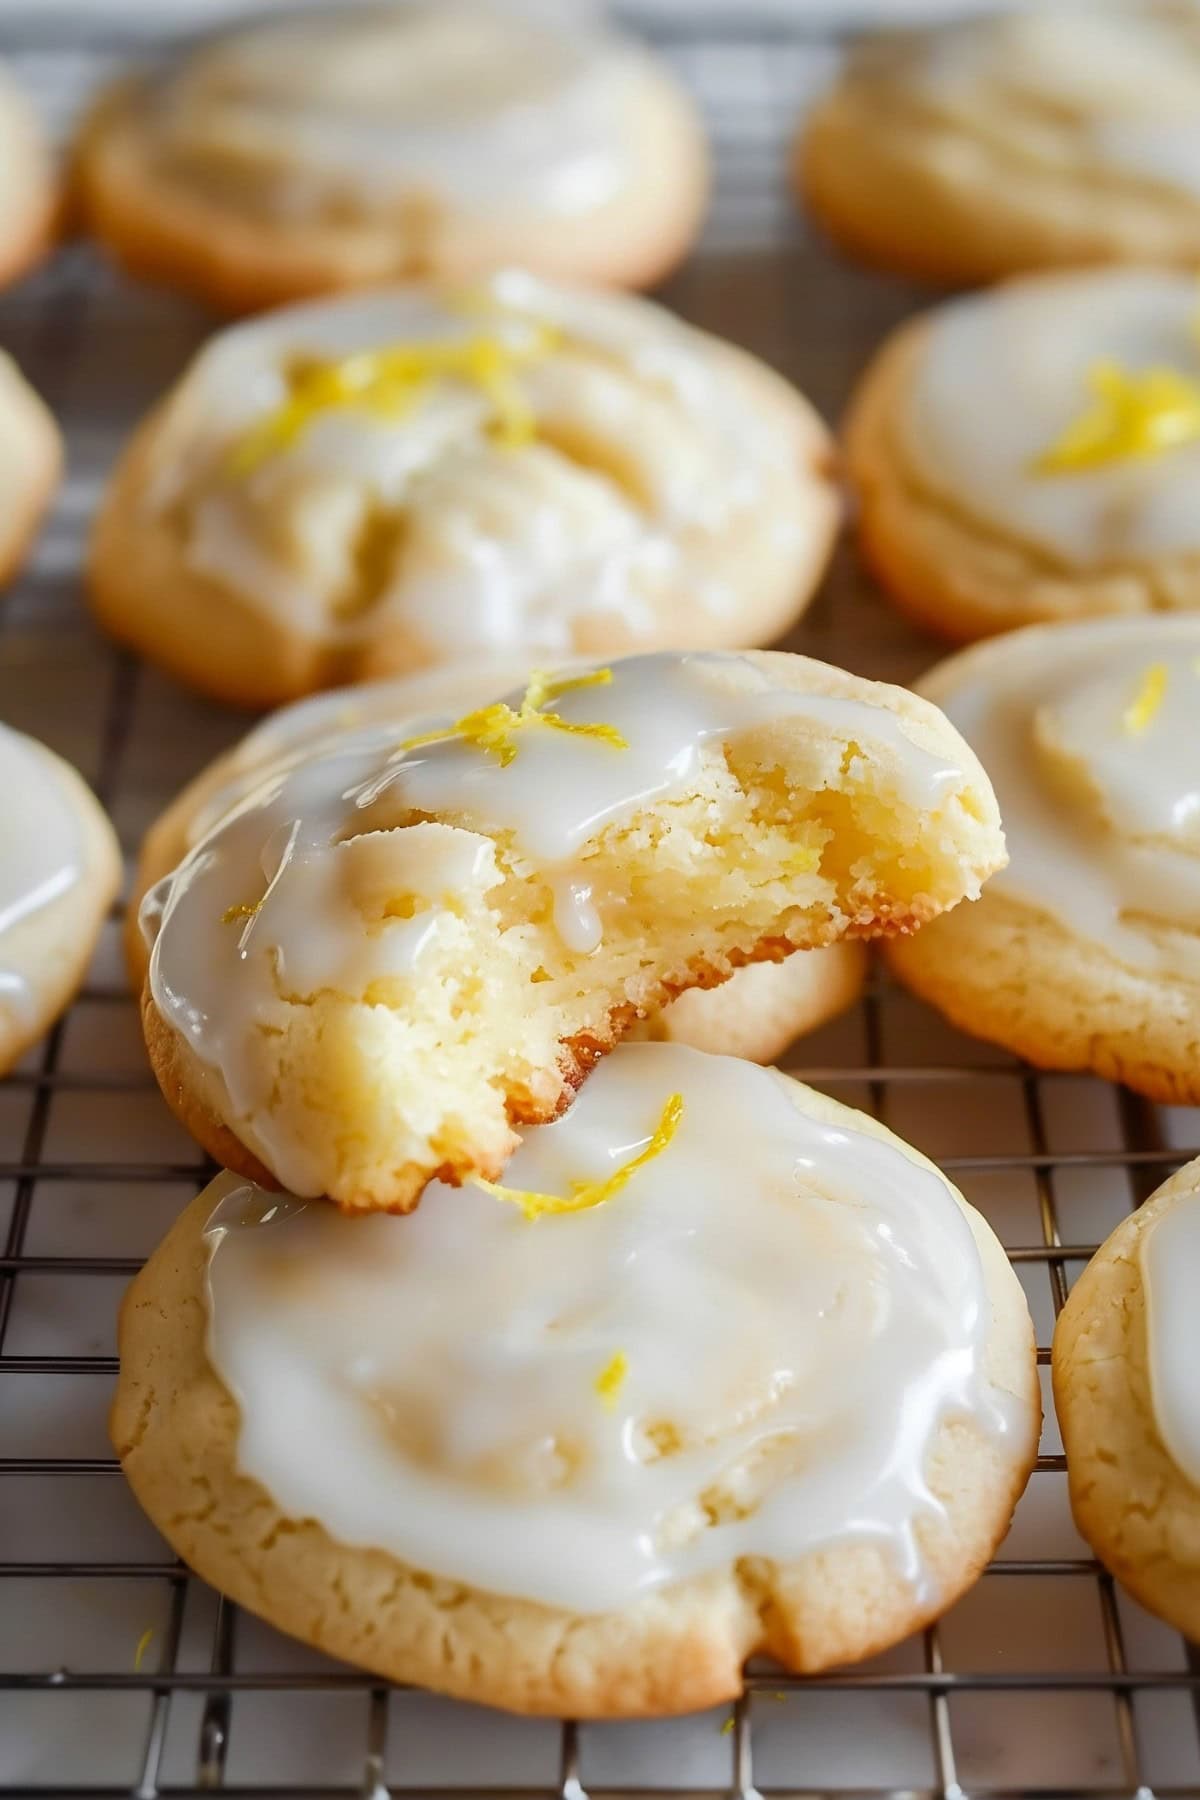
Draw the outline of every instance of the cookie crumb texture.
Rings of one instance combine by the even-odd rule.
[[[470,781],[488,779],[495,805],[520,804],[504,829],[487,828],[472,811],[416,808],[384,774],[395,742],[375,740],[344,764],[328,753],[331,786],[358,779],[372,796],[291,828],[323,846],[310,867],[296,856],[279,887],[264,881],[262,857],[279,855],[278,827],[294,801],[244,808],[196,850],[155,902],[162,917],[143,1006],[148,1045],[164,1094],[192,1133],[224,1166],[353,1208],[409,1209],[430,1177],[498,1176],[518,1140],[514,1127],[556,1117],[593,1063],[636,1023],[686,989],[720,984],[738,967],[838,941],[907,932],[977,891],[1004,854],[993,797],[979,765],[933,708],[907,694],[778,652],[737,657],[630,659],[613,667],[616,685],[571,693],[554,704],[582,720],[621,717],[633,749],[544,730],[528,733],[510,769],[463,745],[432,754]],[[662,799],[638,802],[638,731],[676,730],[690,694],[738,705],[750,691],[764,723],[690,747],[688,724],[677,744],[687,776],[670,775]],[[548,858],[526,848],[548,813],[582,825],[597,781],[623,780],[631,756],[635,783],[613,817]],[[328,783],[319,758],[297,779]]]
[[[1192,1639],[1200,1635],[1200,1491],[1171,1458],[1156,1423],[1147,1344],[1147,1298],[1141,1260],[1144,1237],[1175,1207],[1200,1189],[1200,1162],[1193,1161],[1161,1187],[1109,1237],[1073,1287],[1056,1326],[1053,1348],[1054,1399],[1067,1457],[1070,1500],[1076,1524],[1105,1566],[1144,1606]]]
[[[771,1437],[771,1420],[791,1417],[786,1389],[758,1394],[762,1414],[724,1416],[720,1386],[697,1395],[659,1342],[658,1386],[666,1381],[684,1415],[709,1424],[698,1441],[657,1425],[647,1466],[622,1463],[619,1488],[636,1484],[643,1505],[720,1464],[720,1447],[756,1446],[744,1466],[682,1509],[697,1540],[681,1554],[714,1557],[718,1563],[601,1611],[522,1599],[420,1570],[391,1553],[337,1536],[311,1516],[290,1516],[240,1464],[239,1435],[263,1416],[258,1392],[245,1419],[206,1355],[206,1229],[220,1193],[245,1201],[228,1176],[186,1210],[128,1294],[120,1321],[121,1375],[111,1420],[113,1441],[138,1500],[188,1564],[230,1597],[307,1642],[393,1679],[521,1712],[584,1717],[652,1716],[700,1709],[741,1693],[746,1658],[765,1652],[796,1672],[812,1672],[876,1653],[943,1611],[980,1573],[1004,1532],[1034,1460],[1040,1412],[1032,1330],[1019,1285],[988,1227],[966,1206],[950,1237],[965,1259],[961,1279],[982,1285],[978,1369],[1011,1425],[1000,1433],[968,1410],[934,1423],[923,1464],[931,1505],[912,1498],[917,1580],[892,1539],[847,1536],[838,1510],[831,1541],[796,1556],[728,1555],[730,1541],[786,1542],[792,1527],[778,1505],[756,1518],[790,1468],[799,1483],[793,1529],[800,1544],[810,1523],[787,1437]],[[573,1560],[590,1535],[615,1528],[607,1508],[593,1517],[597,1472],[563,1458],[572,1445],[624,1444],[655,1337],[700,1304],[719,1264],[738,1309],[755,1303],[736,1275],[769,1217],[789,1236],[774,1190],[753,1196],[746,1243],[689,1248],[665,1307],[596,1289],[591,1248],[561,1280],[564,1342],[544,1363],[533,1350],[554,1300],[530,1338],[510,1320],[496,1356],[481,1354],[499,1320],[481,1318],[439,1369],[459,1397],[453,1419],[433,1418],[402,1357],[392,1390],[381,1365],[347,1403],[390,1468],[413,1458],[414,1482],[450,1480],[458,1504],[495,1513],[498,1535],[457,1545],[464,1561],[516,1556],[537,1579],[601,1589],[616,1576]],[[477,1193],[462,1200],[494,1211],[493,1233],[510,1240],[509,1253],[552,1261],[555,1232],[636,1244],[643,1197],[632,1186],[612,1201],[610,1222],[590,1213],[527,1224],[516,1211]],[[865,1133],[867,1155],[891,1157],[907,1181],[939,1182],[938,1212],[944,1179],[876,1123],[745,1064],[738,1079],[771,1082],[852,1146]],[[455,1220],[444,1206],[403,1222],[380,1218],[354,1225],[319,1207],[299,1235],[369,1232],[386,1261],[398,1242],[454,1240]],[[527,1454],[517,1418],[530,1428],[529,1393],[561,1392],[564,1380],[582,1412],[554,1457]],[[624,1309],[628,1363],[615,1418],[593,1388],[614,1349],[601,1325]],[[813,1199],[793,1195],[795,1232],[822,1218],[838,1243],[837,1177],[818,1169]],[[321,1255],[292,1258],[288,1305],[321,1293]],[[519,1522],[540,1509],[554,1528],[555,1553],[545,1564]],[[754,1330],[729,1350],[731,1389],[755,1369]],[[221,1286],[218,1311],[238,1300],[252,1333],[261,1314],[251,1288]],[[786,1272],[775,1257],[772,1319],[786,1322]],[[690,1234],[649,1234],[642,1249],[653,1262]],[[476,1281],[481,1257],[495,1263],[497,1283],[514,1273],[495,1250],[467,1254]],[[879,1317],[870,1281],[851,1302]],[[720,1180],[709,1160],[710,1204],[720,1219]],[[927,1212],[915,1206],[914,1230],[933,1231]],[[670,1148],[650,1166],[668,1182]],[[457,1555],[447,1509],[443,1555]],[[643,1047],[633,1057],[697,1055]],[[846,1325],[813,1325],[821,1342]],[[650,1069],[637,1090],[658,1097]],[[711,1335],[700,1365],[721,1354]],[[497,1398],[480,1413],[480,1386]],[[678,1475],[664,1464],[679,1452]]]

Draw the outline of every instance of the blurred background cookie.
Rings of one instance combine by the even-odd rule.
[[[73,768],[35,740],[0,724],[0,1074],[6,1073],[59,1016],[82,980],[121,878],[121,861],[114,833],[96,798]]]
[[[528,1134],[497,1191],[430,1191],[415,1218],[357,1220],[222,1176],[186,1210],[125,1298],[112,1438],[139,1502],[192,1569],[285,1631],[388,1677],[519,1711],[613,1718],[689,1711],[739,1694],[746,1657],[762,1652],[807,1673],[879,1652],[946,1609],[986,1565],[1032,1468],[1041,1416],[1032,1327],[1021,1287],[991,1230],[933,1166],[874,1121],[770,1070],[673,1046],[623,1046],[595,1072],[564,1120]]]
[[[51,501],[61,473],[63,458],[62,438],[55,419],[37,393],[29,385],[10,356],[0,350],[0,585],[14,577]]]
[[[839,514],[826,431],[803,397],[760,362],[637,298],[560,288],[512,271],[464,293],[412,286],[289,310],[218,335],[136,435],[116,470],[94,532],[89,569],[93,607],[111,632],[188,683],[227,701],[268,706],[325,686],[488,654],[556,656],[670,646],[741,646],[772,641],[800,614],[824,568]]]
[[[996,787],[1009,855],[1009,864],[990,880],[978,902],[934,923],[919,939],[889,947],[887,960],[900,978],[965,1030],[1001,1043],[1039,1066],[1092,1070],[1162,1101],[1200,1101],[1200,738],[1200,618],[1154,618],[1034,628],[980,645],[938,666],[919,684],[972,743]]]
[[[1200,1162],[1193,1161],[1171,1178],[1112,1233],[1074,1285],[1056,1326],[1053,1347],[1054,1396],[1068,1461],[1069,1492],[1076,1523],[1103,1563],[1142,1604],[1194,1640],[1200,1635],[1200,1326],[1196,1297],[1200,1271]]]
[[[6,66],[0,61],[0,286],[18,279],[47,252],[56,231],[60,207],[59,185],[47,140],[34,109]]]
[[[294,298],[414,276],[471,277],[505,263],[520,263],[552,276],[629,286],[650,285],[682,257],[697,231],[707,196],[707,154],[695,107],[670,73],[630,40],[483,0],[399,0],[274,19],[216,39],[166,75],[131,79],[103,100],[85,127],[78,153],[78,190],[90,226],[128,268],[230,310],[252,310]]]
[[[874,263],[949,282],[973,282],[1052,265],[1123,261],[1200,263],[1200,14],[1185,0],[1128,0],[1127,4],[1038,5],[936,28],[869,39],[855,52],[831,93],[813,109],[796,146],[794,172],[808,206],[840,245]]]
[[[1038,621],[1200,606],[1200,287],[1194,275],[1151,270],[1113,270],[1030,278],[944,305],[900,328],[876,355],[852,403],[846,434],[847,464],[859,501],[859,536],[864,555],[890,595],[918,623],[954,639],[968,639]]]

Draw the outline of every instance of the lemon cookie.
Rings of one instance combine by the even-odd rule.
[[[974,282],[1053,265],[1143,261],[1194,265],[1200,261],[1200,11],[1187,0],[1150,0],[1149,4],[1031,7],[998,16],[868,40],[853,56],[834,90],[812,111],[796,148],[796,177],[808,205],[837,241],[873,263],[939,280]]]
[[[409,1209],[431,1176],[496,1175],[517,1142],[512,1125],[554,1118],[590,1067],[630,1026],[688,987],[716,985],[738,966],[857,937],[909,930],[977,890],[1004,854],[993,794],[973,755],[933,708],[913,696],[798,657],[765,653],[642,656],[586,672],[535,675],[503,702],[419,722],[403,737],[385,723],[354,729],[271,771],[142,902],[142,921],[153,944],[143,1010],[150,1053],[166,1097],[204,1146],[229,1168],[353,1208]]]
[[[121,868],[118,846],[108,820],[90,790],[70,766],[33,739],[0,724],[0,1074],[7,1072],[58,1017],[82,980],[109,907],[119,887]]]
[[[1035,1458],[1040,1410],[1032,1331],[1022,1291],[990,1229],[933,1166],[876,1123],[770,1070],[672,1045],[623,1046],[595,1074],[566,1119],[528,1134],[498,1194],[471,1187],[428,1202],[414,1218],[357,1220],[222,1176],[188,1208],[132,1287],[123,1307],[112,1438],[139,1501],[183,1558],[214,1585],[286,1631],[388,1677],[524,1712],[624,1717],[688,1711],[737,1695],[746,1658],[761,1651],[804,1673],[876,1653],[940,1613],[977,1577],[1003,1533]]]
[[[493,698],[496,692],[521,684],[527,672],[523,665],[470,664],[312,697],[274,715],[196,777],[149,828],[142,846],[126,915],[126,950],[133,987],[140,991],[147,973],[148,950],[139,919],[140,899],[193,849],[198,841],[251,792],[278,761],[310,754],[317,743],[352,726],[386,723],[401,740],[417,716],[442,706],[460,714]],[[863,988],[867,952],[861,943],[847,941],[777,963],[741,967],[721,988],[686,992],[665,1010],[636,1025],[631,1035],[656,1037],[765,1062],[773,1061],[791,1042],[852,1004]]]
[[[1037,621],[1200,607],[1200,515],[1192,502],[1200,470],[1200,289],[1194,277],[1164,271],[1122,270],[1036,277],[950,303],[904,327],[886,344],[863,381],[847,423],[847,461],[860,500],[860,538],[866,557],[896,602],[921,625],[956,639],[971,639]]]
[[[777,638],[803,609],[825,564],[838,517],[825,428],[795,390],[745,353],[693,330],[643,300],[561,289],[510,271],[465,295],[419,288],[363,295],[280,313],[218,336],[134,439],[116,474],[96,527],[90,569],[94,608],[109,630],[189,683],[230,702],[273,705],[320,687],[483,654],[606,654],[653,646],[743,646]]]
[[[1089,1069],[1164,1101],[1200,1101],[1200,741],[1200,618],[1154,618],[1031,628],[974,648],[941,664],[918,684],[972,743],[995,784],[1011,860],[976,904],[936,924],[920,942],[895,947],[889,958],[900,978],[968,1031],[1004,1044],[1040,1066]]]
[[[616,285],[649,286],[680,260],[696,234],[707,197],[707,155],[695,108],[667,70],[629,40],[461,0],[354,7],[261,23],[214,41],[166,76],[126,82],[103,100],[84,130],[78,158],[82,206],[97,235],[134,272],[187,290],[220,308],[243,312],[314,294],[427,275],[460,279],[515,261],[552,276]]]
[[[44,255],[53,237],[58,213],[58,186],[48,145],[32,107],[4,64],[0,62],[0,286],[16,280]]]
[[[1073,1288],[1056,1327],[1053,1349],[1054,1396],[1068,1462],[1069,1492],[1076,1523],[1103,1562],[1141,1603],[1194,1640],[1200,1636],[1200,1405],[1196,1377],[1200,1348],[1196,1296],[1200,1270],[1200,1162],[1192,1162],[1170,1179],[1110,1236]]]
[[[62,440],[52,415],[7,354],[0,350],[0,585],[12,579],[19,569],[52,498],[60,476],[62,464]]]

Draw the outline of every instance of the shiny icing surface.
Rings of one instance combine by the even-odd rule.
[[[661,654],[618,661],[606,685],[573,688],[550,702],[566,724],[605,723],[622,744],[544,727],[518,731],[516,756],[507,764],[454,731],[454,714],[419,722],[421,729],[399,738],[392,722],[354,726],[261,770],[256,783],[142,904],[142,928],[153,942],[149,979],[157,1008],[208,1068],[219,1071],[239,1132],[287,1185],[301,1193],[322,1192],[320,1178],[281,1116],[266,1110],[278,1080],[277,1059],[262,1052],[262,1033],[283,1025],[294,1004],[325,989],[362,996],[374,981],[417,973],[422,952],[443,932],[454,934],[501,879],[496,846],[521,867],[536,869],[555,889],[555,923],[566,948],[585,955],[604,932],[579,854],[606,828],[694,787],[700,767],[741,731],[790,718],[803,719],[887,757],[901,802],[932,811],[962,782],[962,773],[912,743],[894,714],[865,702],[799,692],[777,685],[755,664],[738,656]],[[407,750],[402,745],[433,730],[447,735]]]
[[[630,114],[652,78],[647,58],[620,39],[531,16],[519,9],[464,0],[408,0],[408,4],[355,6],[260,24],[201,50],[155,96],[153,122],[158,149],[180,173],[195,180],[236,184],[275,216],[298,223],[354,208],[374,214],[420,199],[483,211],[498,206],[566,219],[610,203],[633,179]]]
[[[979,756],[996,788],[1010,861],[988,887],[1043,911],[1133,968],[1200,981],[1200,760],[1195,723],[1200,707],[1200,621],[1155,619],[1055,627],[1001,638],[967,658],[958,678],[928,683],[928,690]]]
[[[54,770],[30,740],[0,724],[0,1007],[25,1017],[32,1000],[26,976],[12,960],[15,928],[29,921],[73,887],[82,875],[83,848],[77,815]]]
[[[1153,5],[1067,7],[1039,6],[961,24],[909,40],[905,89],[914,104],[991,142],[1004,156],[1074,178],[1098,171],[1188,200],[1200,198],[1200,32],[1194,8]]]
[[[179,532],[185,565],[297,632],[347,643],[401,629],[436,660],[460,655],[464,642],[494,653],[520,648],[562,655],[589,624],[634,643],[651,629],[663,604],[686,592],[688,606],[719,617],[740,605],[741,566],[719,567],[712,548],[741,523],[760,523],[775,554],[797,554],[809,528],[795,505],[798,483],[813,454],[790,410],[763,402],[721,348],[647,301],[557,287],[510,271],[461,296],[413,286],[290,309],[220,334],[198,357],[171,403],[145,504]],[[292,392],[288,372],[307,361],[427,344],[433,353],[479,339],[514,362],[510,383],[529,425],[516,437],[498,432],[494,398],[475,380],[431,378],[392,411],[331,403],[288,443],[244,469],[247,436],[279,414]]]
[[[1100,271],[1011,286],[954,302],[933,313],[908,386],[900,427],[903,452],[922,486],[972,519],[1077,570],[1200,551],[1200,510],[1194,501],[1200,476],[1200,442],[1076,471],[1047,472],[1038,465],[1088,405],[1088,374],[1100,363],[1111,362],[1134,374],[1163,366],[1200,381],[1200,291],[1192,275],[1144,271]]]
[[[1197,1281],[1200,1276],[1200,1195],[1188,1194],[1175,1201],[1140,1238],[1140,1257],[1145,1290],[1147,1346],[1153,1408],[1158,1432],[1177,1467],[1192,1482],[1200,1487],[1200,1384],[1196,1381],[1200,1359],[1200,1309],[1196,1304]]]
[[[990,1307],[971,1227],[943,1178],[900,1146],[861,1132],[847,1109],[828,1124],[813,1097],[773,1071],[668,1045],[622,1046],[597,1069],[563,1120],[530,1132],[506,1171],[506,1183],[563,1194],[579,1176],[602,1178],[648,1142],[669,1094],[683,1095],[683,1116],[671,1142],[604,1205],[536,1220],[474,1187],[431,1194],[411,1218],[348,1221],[323,1204],[299,1202],[220,1177],[209,1227],[209,1359],[241,1408],[237,1461],[287,1516],[317,1519],[338,1541],[385,1550],[409,1565],[484,1589],[589,1614],[619,1608],[658,1588],[756,1556],[788,1561],[833,1544],[881,1542],[920,1591],[929,1592],[913,1525],[940,1508],[925,1484],[925,1462],[941,1422],[960,1418],[995,1436],[1032,1429],[1024,1408],[984,1375]]]

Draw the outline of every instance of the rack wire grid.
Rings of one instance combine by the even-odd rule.
[[[110,1454],[104,1420],[116,1370],[113,1323],[123,1285],[210,1171],[160,1101],[147,1069],[112,920],[78,1002],[0,1091],[0,1787],[8,1795],[388,1796],[603,1800],[674,1793],[697,1799],[817,1796],[1200,1795],[1200,1663],[1183,1641],[1116,1590],[1072,1528],[1050,1392],[1042,1454],[1010,1535],[979,1584],[934,1627],[865,1666],[802,1681],[756,1667],[736,1707],[679,1721],[592,1725],[515,1719],[385,1685],[282,1638],[193,1579],[139,1513]],[[0,717],[43,738],[84,770],[113,814],[127,851],[182,782],[244,729],[244,720],[189,696],[98,637],[80,606],[80,551],[100,487],[129,425],[178,372],[213,323],[181,301],[124,283],[78,244],[0,302],[0,335],[66,425],[70,473],[31,566],[0,608]],[[905,995],[877,981],[854,1012],[794,1048],[788,1068],[878,1115],[941,1162],[1002,1236],[1029,1296],[1045,1370],[1054,1317],[1076,1272],[1122,1215],[1200,1145],[1200,1120],[1090,1079],[1043,1075],[955,1033]],[[787,197],[783,150],[807,96],[826,80],[838,50],[831,38],[757,24],[749,7],[690,32],[658,17],[653,34],[704,104],[717,154],[717,193],[706,240],[664,295],[684,315],[746,344],[788,373],[834,418],[867,354],[886,329],[928,296],[845,267],[807,239]],[[16,69],[61,128],[96,83],[144,41],[129,19],[101,28],[90,11],[71,29],[33,13],[0,26]],[[843,552],[794,645],[868,674],[907,680],[937,653],[892,616]]]

